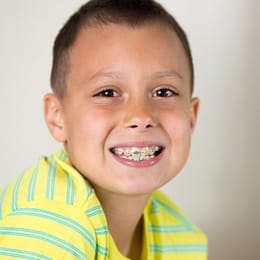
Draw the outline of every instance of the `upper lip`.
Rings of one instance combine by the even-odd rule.
[[[139,148],[155,146],[158,146],[162,148],[166,147],[161,143],[159,142],[149,141],[140,141],[142,142],[138,141],[139,142],[133,141],[135,142],[126,142],[118,144],[111,146],[109,150],[117,148],[132,148],[134,147]]]

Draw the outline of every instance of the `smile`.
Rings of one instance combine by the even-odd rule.
[[[152,159],[159,155],[162,152],[163,148],[164,147],[159,146],[151,145],[153,146],[141,147],[129,147],[111,148],[110,150],[113,154],[123,159],[139,162],[137,161],[147,161]]]

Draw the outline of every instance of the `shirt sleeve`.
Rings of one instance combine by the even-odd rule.
[[[88,220],[87,216],[78,208],[53,201],[35,201],[9,211],[10,213],[0,216],[0,259],[12,259],[16,258],[21,259],[53,259],[57,260],[61,259],[76,260],[95,259],[96,244],[94,232],[93,228]]]

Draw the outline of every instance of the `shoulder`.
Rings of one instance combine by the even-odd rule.
[[[88,210],[93,207],[97,207],[96,202],[93,198],[93,193],[92,189],[78,172],[70,166],[66,160],[66,155],[63,150],[51,156],[41,158],[36,165],[27,170],[0,192],[0,241],[1,245],[0,250],[0,256],[5,254],[11,254],[15,251],[19,254],[26,254],[28,257],[36,254],[40,255],[41,252],[55,259],[60,259],[61,254],[66,259],[85,259],[95,255],[96,247],[96,241],[95,228],[88,215]],[[10,249],[8,252],[1,252],[2,247]]]
[[[87,212],[88,209],[95,206],[98,202],[93,200],[94,192],[92,188],[84,178],[71,165],[64,150],[63,149],[50,156],[40,158],[38,162],[19,176],[5,188],[4,188],[0,194],[0,221],[7,217],[13,216],[28,217],[26,218],[40,216],[41,220],[46,219],[58,220],[61,222],[66,218],[75,220],[79,222],[84,221],[86,226],[88,221]]]
[[[35,165],[24,172],[0,192],[0,220],[22,209],[30,209],[35,208],[42,209],[47,209],[54,212],[61,212],[64,214],[68,214],[72,211],[74,216],[75,216],[81,212],[85,215],[87,209],[92,206],[93,202],[92,196],[94,192],[92,188],[84,178],[71,165],[64,150],[63,149],[50,156],[40,158]]]
[[[28,204],[49,205],[53,204],[57,205],[58,204],[70,206],[81,209],[85,204],[92,192],[92,189],[84,179],[70,164],[64,150],[63,149],[52,155],[47,157],[43,157],[32,167],[28,169],[7,186],[0,194],[0,217],[6,215],[11,212]]]

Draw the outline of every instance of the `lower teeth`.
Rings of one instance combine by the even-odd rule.
[[[123,156],[121,157],[128,160],[139,161],[143,161],[148,160],[155,157],[153,156],[155,155],[147,156],[143,155],[139,155],[139,156],[134,155],[132,156]]]

